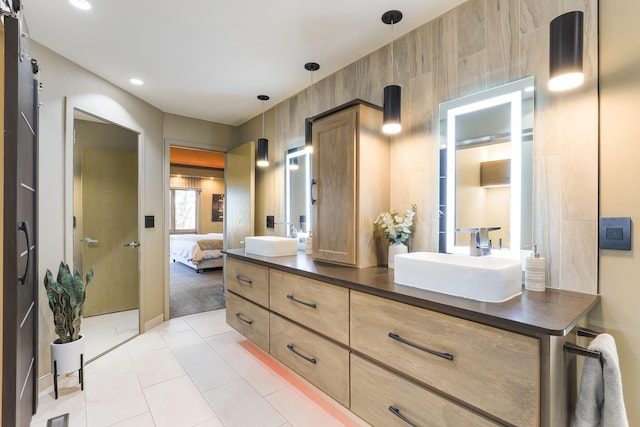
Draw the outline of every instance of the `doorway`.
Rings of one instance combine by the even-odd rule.
[[[82,277],[93,267],[94,278],[87,290],[87,298],[84,305],[82,330],[86,338],[86,359],[91,360],[139,333],[138,200],[138,133],[134,132],[74,108],[73,182],[73,265]]]
[[[198,149],[170,146],[169,214],[169,316],[173,318],[218,309],[225,307],[223,276],[223,259],[224,236],[223,232],[225,195],[224,186],[225,171],[224,153]]]

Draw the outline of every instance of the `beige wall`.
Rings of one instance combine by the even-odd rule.
[[[168,113],[163,113],[163,137],[168,145],[190,148],[198,148],[208,150],[225,152],[237,145],[239,130],[237,127],[186,117]]]
[[[0,137],[0,200],[4,200],[4,131]],[[4,328],[3,321],[4,316],[3,313],[3,292],[0,292],[0,367],[3,366],[3,332]],[[4,27],[0,23],[0,81],[4,82]],[[4,84],[0,84],[0,129],[4,129]],[[0,224],[4,224],[4,208],[0,212]],[[3,251],[4,245],[0,245],[0,259],[3,259]],[[0,228],[0,238],[3,242],[3,236],[4,226]],[[3,369],[0,369],[0,384],[4,384],[2,374]],[[0,263],[0,277],[3,277],[3,263]],[[0,400],[0,419],[2,419],[2,400]]]
[[[600,250],[600,283],[601,303],[588,318],[593,328],[611,333],[616,339],[622,372],[626,406],[630,426],[640,426],[640,332],[640,313],[638,306],[640,299],[640,287],[637,282],[640,275],[640,193],[637,188],[640,181],[640,128],[637,123],[640,110],[640,31],[638,25],[640,18],[640,3],[636,0],[619,0],[615,1],[600,1],[600,118],[601,122],[600,143],[600,213],[602,217],[621,216],[630,216],[633,224],[632,251]]]
[[[213,222],[212,219],[212,194],[224,194],[224,180],[220,179],[203,179],[201,182],[201,189],[199,201],[199,224],[198,233],[223,233],[223,221]]]
[[[156,215],[156,229],[141,229],[140,238],[143,248],[140,261],[141,287],[141,319],[143,323],[163,316],[165,271],[158,267],[158,260],[164,260],[168,251],[168,242],[163,224],[165,223],[165,191],[163,162],[165,158],[163,147],[162,125],[163,115],[159,110],[92,74],[33,41],[30,45],[30,55],[38,59],[42,70],[40,79],[45,89],[41,92],[39,154],[39,210],[38,217],[40,246],[47,249],[39,252],[39,277],[43,277],[47,268],[54,268],[65,258],[71,233],[66,235],[70,213],[65,211],[65,131],[65,97],[96,110],[107,111],[118,119],[144,131],[139,167],[143,174],[140,195],[141,215]],[[49,343],[54,337],[52,320],[43,287],[41,287],[39,314],[39,356],[41,361],[49,360]],[[40,363],[38,375],[42,375],[49,371],[48,363]]]

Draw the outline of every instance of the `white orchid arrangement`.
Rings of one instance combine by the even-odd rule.
[[[384,212],[380,213],[374,222],[375,226],[386,234],[386,238],[392,243],[396,244],[403,243],[408,238],[411,233],[410,229],[413,224],[413,220],[416,213],[417,208],[416,204],[411,204],[409,209],[407,209],[404,216],[400,215],[397,210],[394,209],[388,212]]]

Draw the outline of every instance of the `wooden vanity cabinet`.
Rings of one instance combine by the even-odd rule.
[[[266,351],[269,351],[269,313],[268,309],[269,295],[269,268],[226,257],[225,263],[226,309],[226,322],[231,327]]]
[[[313,120],[313,179],[312,204],[314,225],[312,245],[314,259],[356,267],[367,267],[386,263],[386,253],[375,243],[373,222],[379,213],[389,209],[389,138],[382,133],[382,112],[380,108],[366,103],[355,101]]]
[[[475,408],[518,426],[538,426],[540,409],[540,345],[538,339],[484,325],[360,292],[351,290],[351,348],[384,365]]]

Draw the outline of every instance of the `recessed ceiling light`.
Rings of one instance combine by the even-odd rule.
[[[88,10],[91,9],[91,4],[86,0],[69,0],[71,4],[77,8],[84,10]]]
[[[145,84],[144,83],[141,79],[137,78],[130,78],[129,80],[131,84],[140,86],[141,85]]]

